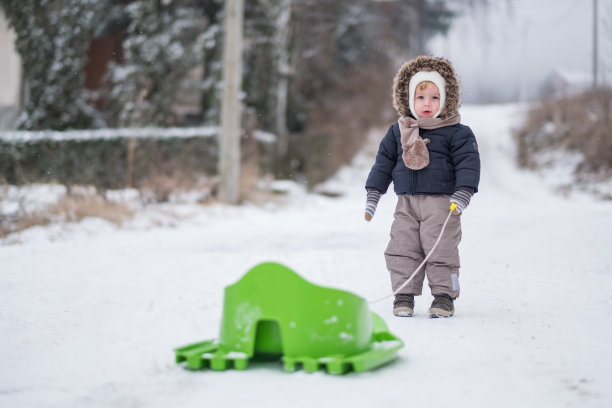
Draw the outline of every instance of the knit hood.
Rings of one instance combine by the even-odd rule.
[[[406,62],[401,66],[394,79],[393,88],[393,104],[398,113],[402,117],[406,117],[411,116],[410,103],[410,99],[415,97],[409,94],[409,86],[411,78],[419,71],[436,71],[445,79],[445,101],[439,116],[442,119],[446,119],[457,113],[460,105],[460,86],[452,65],[448,60],[441,58],[423,55]]]

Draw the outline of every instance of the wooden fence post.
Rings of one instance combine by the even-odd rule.
[[[240,98],[242,74],[242,53],[244,0],[225,0],[225,25],[223,71],[223,97],[222,101],[220,145],[219,170],[220,177],[219,198],[223,203],[234,204],[239,203],[240,187],[240,158],[241,116],[241,105]]]

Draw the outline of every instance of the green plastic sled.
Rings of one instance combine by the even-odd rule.
[[[389,332],[382,318],[370,311],[366,301],[362,298],[346,291],[318,286],[308,282],[287,267],[276,263],[262,263],[249,271],[236,283],[225,288],[224,306],[219,339],[196,343],[175,349],[176,363],[185,363],[186,369],[197,370],[207,368],[214,370],[224,370],[231,367],[241,370],[246,369],[251,358],[281,359],[287,372],[293,372],[300,366],[309,373],[324,367],[332,374],[341,374],[351,371],[360,372],[377,367],[394,359],[404,342]]]

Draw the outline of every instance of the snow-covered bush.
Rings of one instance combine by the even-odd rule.
[[[612,90],[603,88],[557,99],[544,100],[529,110],[526,120],[515,132],[518,149],[518,162],[520,166],[535,169],[557,166],[564,166],[570,169],[574,177],[573,183],[588,183],[612,180]]]
[[[62,185],[50,184],[33,184],[25,186],[0,186],[0,238],[5,237],[12,233],[24,230],[31,227],[56,223],[77,222],[89,217],[101,218],[118,225],[132,216],[133,211],[130,207],[130,202],[106,199],[96,188],[89,186],[73,186],[69,189]]]

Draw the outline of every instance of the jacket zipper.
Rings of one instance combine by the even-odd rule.
[[[416,191],[416,170],[412,170],[411,168],[411,195],[414,195]],[[421,136],[422,131],[419,128],[419,135]]]

